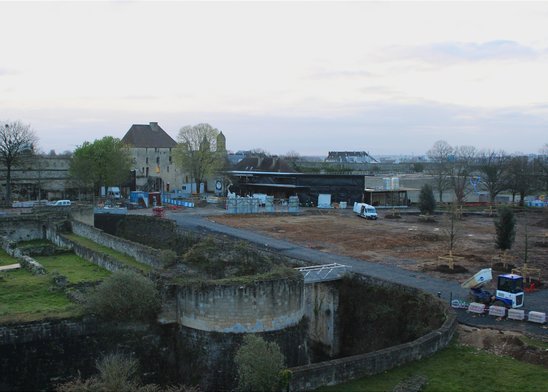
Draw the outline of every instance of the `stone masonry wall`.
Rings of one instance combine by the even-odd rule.
[[[127,266],[119,262],[111,256],[82,246],[66,237],[55,228],[50,227],[47,231],[47,239],[56,245],[60,247],[72,250],[76,255],[101,267],[109,271],[114,272],[123,269],[129,269],[140,272],[130,266]]]
[[[456,316],[446,303],[417,289],[365,276],[356,277],[365,285],[375,286],[385,289],[388,293],[397,290],[408,293],[419,302],[416,311],[426,315],[428,313],[445,315],[445,319],[440,327],[412,341],[364,354],[354,355],[332,360],[291,368],[292,376],[290,387],[290,391],[303,391],[315,389],[327,385],[336,385],[354,379],[379,373],[432,354],[447,346],[450,342],[455,332],[457,324]]]
[[[16,217],[4,217],[0,218],[0,236],[3,236],[12,241],[18,242],[39,239],[43,239],[43,225],[42,221],[31,216],[27,217],[18,216]]]
[[[338,355],[340,350],[339,321],[338,313],[339,307],[339,296],[338,285],[339,281],[306,284],[304,289],[305,305],[305,314],[309,321],[309,327],[308,336],[309,340],[320,346],[322,352],[316,354],[334,357]]]
[[[450,315],[441,328],[411,342],[390,347],[379,351],[332,360],[309,365],[291,368],[292,376],[290,387],[290,391],[309,391],[327,385],[335,385],[355,379],[380,373],[414,360],[418,360],[422,358],[433,354],[448,345],[454,334],[457,323],[455,315]]]
[[[112,235],[106,233],[101,230],[80,222],[74,220],[71,222],[72,226],[72,230],[74,234],[87,238],[101,245],[105,246],[132,257],[136,260],[144,264],[154,267],[160,267],[160,261],[158,257],[159,251],[155,249]]]
[[[76,377],[80,374],[82,378],[87,378],[97,372],[95,367],[96,361],[106,354],[121,353],[135,357],[146,372],[142,372],[141,378],[144,383],[179,382],[173,370],[177,368],[172,360],[173,332],[170,327],[153,327],[148,325],[135,323],[115,324],[98,321],[92,318],[33,322],[14,325],[0,325],[0,391],[54,390],[56,385]]]
[[[298,324],[304,316],[304,304],[303,297],[304,283],[302,279],[296,280],[280,279],[276,280],[256,282],[244,285],[239,284],[227,286],[214,285],[203,287],[179,287],[177,294],[177,308],[180,324],[187,327],[205,331],[211,331],[233,333],[262,332],[277,330]]]

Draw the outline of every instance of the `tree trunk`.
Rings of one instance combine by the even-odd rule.
[[[200,194],[200,187],[201,179],[197,178],[195,179],[196,187],[196,193],[199,194]]]
[[[7,207],[11,207],[11,163],[6,163],[6,180],[5,199],[5,203]]]
[[[522,191],[519,192],[520,196],[520,199],[519,206],[523,207],[524,205],[524,200],[526,192]]]

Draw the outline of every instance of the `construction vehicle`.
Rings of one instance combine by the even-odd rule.
[[[474,301],[488,305],[494,305],[503,306],[509,308],[519,308],[523,306],[524,302],[523,277],[515,274],[507,274],[499,275],[497,281],[497,288],[494,296],[488,291],[483,289],[483,286],[492,280],[492,268],[487,268],[480,271],[460,285],[461,287],[471,289],[470,293]]]

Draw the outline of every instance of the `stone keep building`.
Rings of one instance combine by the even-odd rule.
[[[137,189],[148,191],[161,191],[168,192],[176,189],[180,190],[184,180],[184,174],[176,167],[172,153],[177,145],[176,141],[170,136],[159,126],[157,122],[151,122],[148,124],[133,124],[121,141],[129,146],[133,160],[133,170],[135,170],[135,181]]]
[[[175,165],[173,154],[178,143],[160,127],[157,122],[151,122],[147,125],[141,124],[133,124],[121,141],[129,146],[133,160],[133,169],[135,173],[135,185],[138,190],[168,192],[177,190],[189,193],[193,186],[193,180],[190,175]],[[215,150],[226,154],[226,137],[220,132],[216,139]],[[220,180],[215,176],[206,180],[203,191],[208,191],[207,184],[214,185]]]

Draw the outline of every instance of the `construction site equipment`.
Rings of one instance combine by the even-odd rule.
[[[507,274],[499,275],[497,281],[497,287],[495,295],[483,289],[484,285],[492,280],[492,268],[487,268],[479,271],[473,276],[460,285],[461,287],[471,289],[471,295],[477,303],[501,305],[510,308],[518,308],[523,306],[524,302],[523,277],[515,274]]]
[[[453,270],[455,261],[460,261],[464,259],[464,257],[460,256],[453,255],[452,250],[451,249],[448,254],[442,256],[438,256],[438,261],[445,261],[447,262],[450,269]]]
[[[528,263],[524,263],[522,267],[512,269],[512,274],[518,274],[523,276],[525,282],[527,282],[527,287],[534,291],[535,287],[540,285],[540,268],[528,267]]]
[[[152,212],[153,212],[153,216],[163,218],[165,215],[165,210],[163,206],[156,206],[158,207],[153,207]]]
[[[516,261],[516,257],[509,254],[505,251],[503,252],[498,254],[492,257],[492,265],[493,267],[496,263],[500,263],[504,269],[505,270],[507,270],[509,265],[514,262]]]

